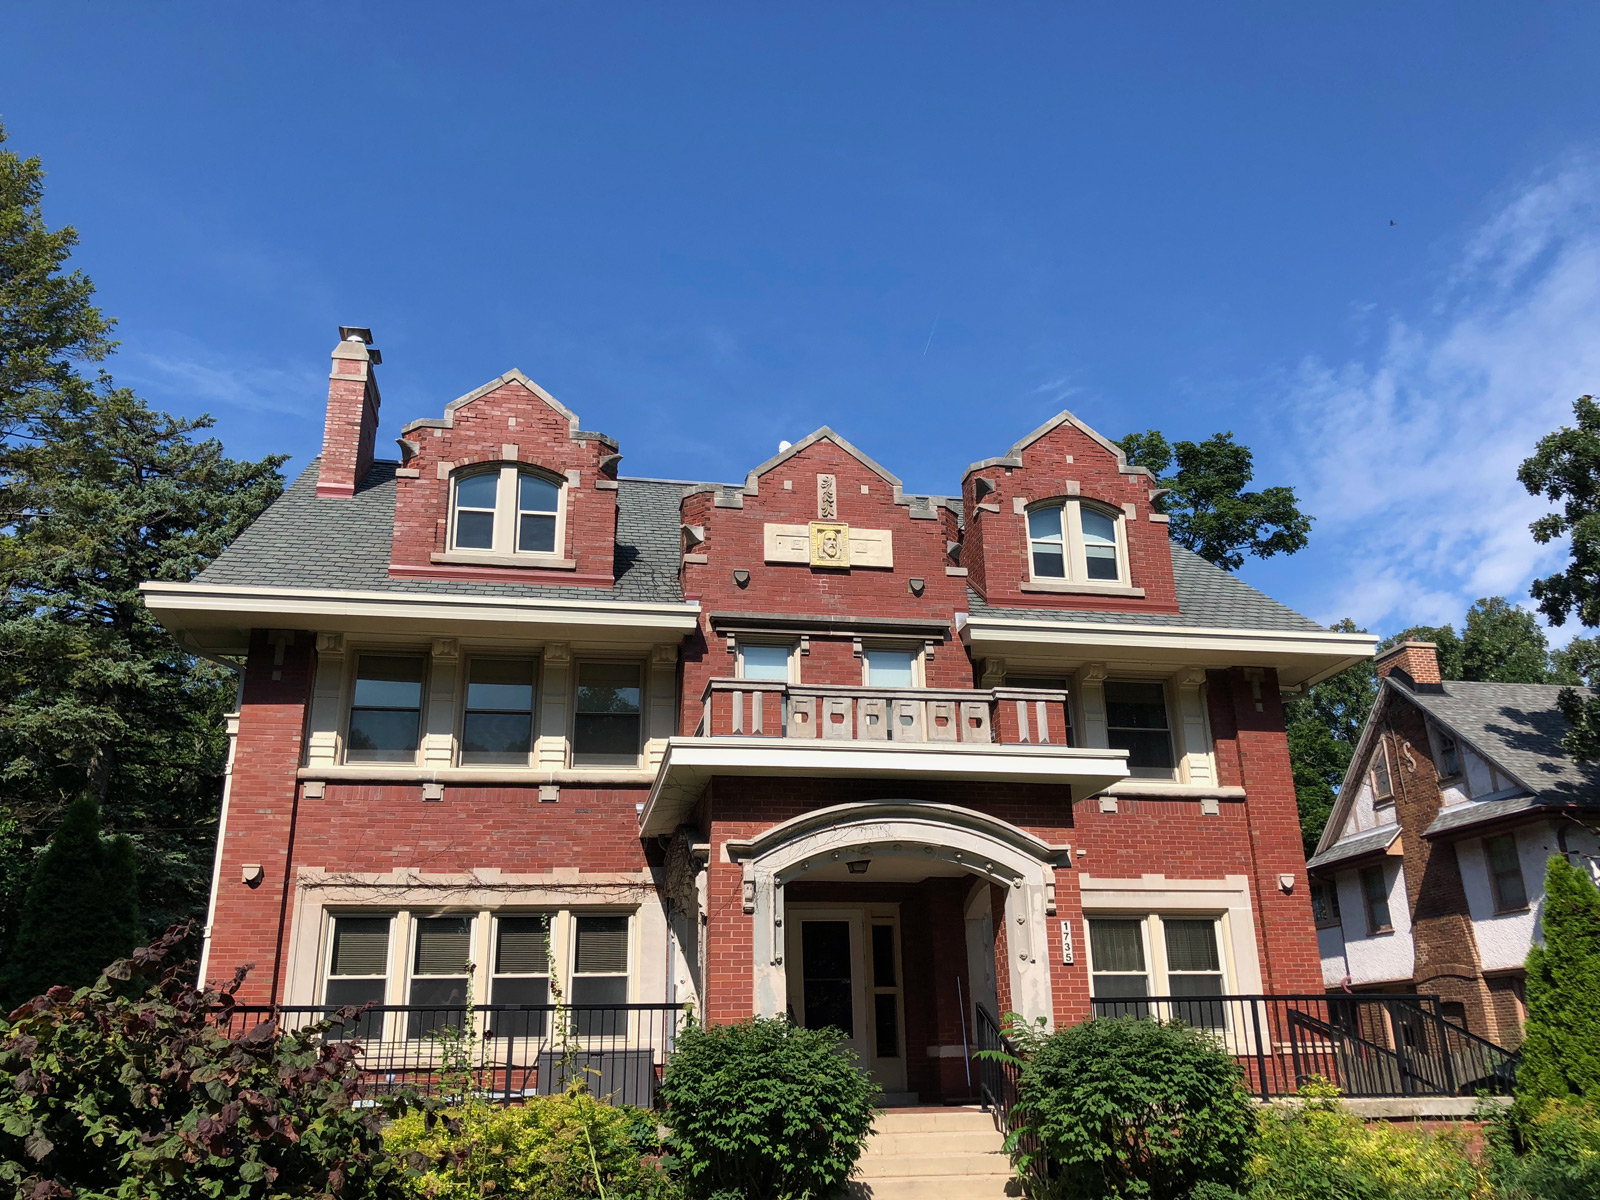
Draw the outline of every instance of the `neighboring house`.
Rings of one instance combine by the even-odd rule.
[[[1379,692],[1317,852],[1310,861],[1325,986],[1359,992],[1419,992],[1441,996],[1444,1012],[1481,1036],[1508,1046],[1521,1043],[1524,1014],[1524,962],[1538,930],[1545,865],[1550,855],[1563,854],[1595,870],[1600,812],[1600,766],[1575,764],[1560,745],[1567,724],[1556,706],[1560,686],[1442,681],[1434,644],[1407,640],[1378,658]]]
[[[367,331],[346,329],[335,352],[323,452],[260,519],[193,582],[146,584],[149,607],[192,651],[245,665],[202,969],[213,979],[253,962],[241,999],[292,1005],[542,1003],[560,994],[592,1010],[579,1029],[637,1030],[639,1009],[602,1021],[605,1006],[689,1003],[715,1023],[763,1013],[840,1026],[884,1086],[930,1099],[973,1094],[968,1061],[980,1011],[1076,1022],[1098,997],[1316,991],[1321,979],[1280,698],[1370,656],[1373,638],[1329,632],[1170,542],[1150,474],[1067,413],[963,474],[959,497],[908,495],[894,475],[826,428],[796,442],[733,485],[630,478],[619,473],[620,447],[515,371],[403,426],[398,464],[373,458],[379,399]],[[418,1010],[365,1017],[373,1036],[412,1040],[443,1018]]]

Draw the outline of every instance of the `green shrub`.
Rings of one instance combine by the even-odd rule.
[[[173,961],[189,930],[176,926],[154,945],[110,966],[93,985],[76,991],[56,986],[0,1021],[0,1179],[19,1197],[48,1200],[77,1196],[156,1200],[255,1200],[310,1196],[376,1200],[398,1197],[399,1168],[382,1150],[379,1109],[354,1105],[360,1094],[354,1047],[348,1042],[323,1043],[321,1025],[288,1034],[241,1018],[230,1033],[217,1028],[215,1009],[231,1007],[243,971],[221,993],[188,985],[194,964]],[[138,999],[122,994],[132,980],[155,978]]]
[[[1397,1127],[1382,1122],[1366,1123],[1339,1105],[1337,1090],[1323,1083],[1302,1088],[1300,1103],[1270,1106],[1261,1112],[1259,1134],[1249,1168],[1250,1200],[1488,1200],[1493,1192],[1464,1135],[1451,1131],[1431,1133]]]
[[[1182,1200],[1201,1184],[1214,1185],[1201,1194],[1216,1195],[1238,1185],[1244,1175],[1256,1119],[1236,1062],[1207,1034],[1176,1023],[1122,1018],[1094,1020],[1062,1029],[1037,1042],[1024,1061],[1019,1082],[1023,1127],[1012,1143],[1020,1145],[1031,1132],[1043,1148],[1039,1162],[1018,1156],[1019,1171],[1034,1178],[1037,1190],[1049,1195],[1090,1200],[1134,1198]]]
[[[661,1090],[673,1149],[690,1194],[703,1197],[729,1193],[747,1200],[784,1200],[791,1197],[821,1197],[844,1185],[864,1149],[880,1090],[854,1064],[854,1055],[843,1048],[837,1030],[805,1030],[783,1019],[754,1018],[739,1024],[686,1028],[666,1069]]]
[[[393,1123],[384,1135],[386,1149],[408,1167],[403,1187],[409,1195],[430,1200],[482,1200],[487,1196],[549,1200],[575,1200],[604,1197],[610,1200],[669,1200],[678,1190],[656,1162],[641,1155],[638,1142],[643,1129],[654,1142],[654,1119],[638,1110],[607,1104],[576,1090],[564,1095],[532,1098],[511,1108],[476,1101],[438,1113],[413,1111]]]
[[[1600,1106],[1571,1098],[1547,1101],[1531,1111],[1524,1108],[1515,1115],[1503,1115],[1487,1124],[1487,1143],[1490,1174],[1502,1200],[1591,1200],[1600,1194]]]
[[[1542,915],[1543,944],[1532,947],[1527,960],[1527,1020],[1516,1088],[1519,1107],[1529,1113],[1547,1099],[1576,1095],[1600,1103],[1600,894],[1585,873],[1557,854],[1548,860],[1545,899]]]

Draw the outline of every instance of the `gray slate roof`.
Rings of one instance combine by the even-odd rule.
[[[1498,800],[1457,804],[1443,809],[1424,831],[1424,836],[1431,837],[1440,834],[1492,823],[1529,812],[1547,810],[1549,805],[1531,796],[1521,795]]]
[[[1362,832],[1342,840],[1307,861],[1308,870],[1315,870],[1387,850],[1400,833],[1399,824],[1393,824]]]
[[[615,587],[610,594],[591,588],[558,585],[391,578],[388,574],[396,493],[395,462],[376,462],[352,498],[318,498],[315,493],[320,460],[313,460],[277,501],[200,574],[197,582],[222,585],[429,593],[474,594],[594,601],[683,602],[678,573],[682,484],[620,480]]]
[[[1180,613],[1137,613],[1013,608],[990,606],[969,588],[970,612],[975,616],[1134,625],[1179,626],[1318,632],[1325,628],[1276,601],[1185,548],[1172,543],[1171,552]]]
[[[1600,803],[1600,764],[1578,765],[1569,757],[1560,742],[1569,725],[1555,704],[1562,686],[1448,681],[1435,690],[1408,686],[1393,675],[1388,680],[1416,704],[1522,784],[1541,804]]]

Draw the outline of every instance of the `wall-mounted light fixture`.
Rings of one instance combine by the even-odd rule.
[[[733,579],[736,585],[741,589],[747,587],[750,579],[750,571],[743,569],[737,569],[733,571]]]
[[[925,587],[925,579],[920,577],[913,577],[908,580],[908,587],[912,594],[920,597],[924,593]]]
[[[858,875],[866,873],[871,863],[871,859],[847,860],[846,866],[849,873]]]

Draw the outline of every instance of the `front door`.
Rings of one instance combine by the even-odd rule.
[[[842,1031],[860,1063],[887,1092],[903,1091],[906,1086],[897,916],[890,906],[855,907],[838,905],[792,906],[788,914],[786,945],[788,1002],[791,1018],[806,1028],[834,1027]]]

